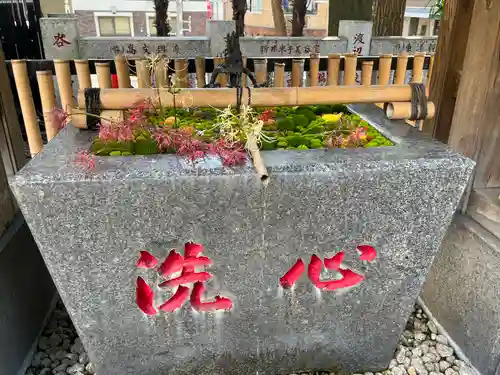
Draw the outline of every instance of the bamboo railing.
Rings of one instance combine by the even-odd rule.
[[[422,82],[424,67],[428,66],[427,82],[429,82],[435,57],[417,53],[412,58],[403,52],[400,56],[384,55],[378,57],[360,58],[355,54],[329,54],[327,59],[313,53],[309,59],[245,59],[245,63],[254,73],[258,84],[267,83],[268,88],[251,88],[251,105],[256,106],[301,105],[343,103],[375,103],[380,106],[387,102],[386,115],[393,119],[408,119],[411,112],[411,89],[405,82],[407,72],[411,67],[412,73],[411,82]],[[108,117],[119,118],[123,116],[122,111],[130,108],[139,101],[149,98],[160,100],[163,106],[174,106],[172,92],[168,89],[172,82],[181,90],[175,94],[176,106],[219,106],[236,105],[235,89],[222,88],[216,89],[189,88],[188,73],[195,73],[198,87],[204,87],[207,82],[206,74],[210,67],[223,62],[223,58],[209,59],[199,57],[194,60],[182,59],[161,62],[153,67],[150,60],[127,61],[123,56],[117,56],[112,64],[108,61],[96,61],[93,66],[97,77],[98,87],[102,89],[100,93],[100,109],[107,112]],[[55,60],[54,65],[57,87],[63,109],[72,113],[72,124],[78,127],[86,127],[84,111],[85,105],[83,90],[92,86],[91,67],[88,60]],[[42,148],[40,129],[38,125],[25,61],[12,61],[12,69],[20,102],[31,154],[36,155]],[[52,70],[45,69],[36,73],[44,115],[47,137],[49,141],[57,132],[47,114],[56,106],[55,89],[52,78]],[[72,76],[75,72],[78,80],[78,98],[73,97]],[[218,76],[218,82],[224,87],[229,79],[225,73]],[[326,86],[319,86],[319,74],[326,74]],[[138,89],[132,89],[131,73],[136,75]],[[434,115],[434,105],[428,102],[428,118]],[[112,75],[115,71],[119,89],[113,89]],[[290,78],[291,87],[286,87],[286,71],[291,71]],[[248,92],[244,90],[242,102],[248,102]],[[218,90],[216,96],[213,90]]]

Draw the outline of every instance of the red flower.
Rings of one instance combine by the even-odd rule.
[[[183,256],[175,251],[175,249],[172,249],[167,257],[163,263],[159,266],[158,272],[161,276],[166,277],[174,273],[182,270],[183,266]]]
[[[140,268],[151,268],[155,267],[158,263],[157,259],[151,254],[147,251],[140,251],[140,257],[135,265]]]
[[[153,305],[154,294],[152,290],[146,282],[142,278],[138,276],[136,284],[136,303],[143,312],[148,315],[155,315],[157,312]]]
[[[190,302],[193,308],[197,311],[202,312],[207,311],[228,310],[232,308],[232,301],[226,297],[216,296],[214,302],[208,302],[202,303],[201,298],[204,292],[204,286],[202,282],[196,282],[191,293]]]
[[[158,307],[159,310],[167,312],[174,312],[184,304],[189,294],[189,288],[184,286],[179,286],[179,287],[174,295],[168,300]]]

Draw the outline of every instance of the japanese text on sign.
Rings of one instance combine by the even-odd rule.
[[[364,33],[357,33],[353,38],[353,52],[357,53],[361,55],[363,51],[365,43],[364,38],[365,40],[365,36]]]
[[[55,46],[58,48],[60,48],[66,45],[71,45],[71,41],[70,43],[66,38],[66,35],[63,33],[57,33],[57,34],[53,36],[54,41],[53,44]]]
[[[113,54],[117,54],[133,56],[139,56],[144,55],[155,54],[167,56],[177,56],[181,53],[181,49],[177,43],[167,44],[151,45],[147,43],[128,43],[124,44],[116,44],[111,46],[110,49]]]
[[[435,52],[436,48],[436,41],[427,41],[416,41],[415,43],[407,42],[401,42],[395,45],[394,46],[394,52],[402,52],[406,51],[406,52],[411,54],[415,52],[427,52],[431,53]]]
[[[274,42],[266,42],[260,46],[260,50],[261,54],[265,55],[272,54],[279,54],[285,56],[307,55],[313,53],[320,53],[320,47],[319,43],[309,44],[297,44],[283,43],[276,41]]]

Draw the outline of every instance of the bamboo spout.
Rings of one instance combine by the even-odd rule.
[[[248,91],[244,90],[242,102],[249,103],[255,107],[308,105],[393,102],[409,102],[411,98],[411,89],[409,85],[375,86],[333,86],[270,88],[259,88],[251,89],[251,96],[249,101]],[[117,109],[126,110],[147,99],[151,99],[156,103],[161,102],[161,106],[168,107],[214,107],[224,108],[230,105],[236,105],[236,88],[218,88],[216,89],[189,89],[181,90],[174,95],[166,89],[102,89],[100,93],[101,109]],[[84,91],[80,90],[78,97],[78,104],[81,109],[85,108],[85,98]]]

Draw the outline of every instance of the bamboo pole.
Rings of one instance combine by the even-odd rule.
[[[344,55],[344,74],[343,85],[355,85],[356,83],[356,72],[357,58],[357,54],[355,53],[348,53]]]
[[[327,73],[328,85],[334,86],[338,85],[339,77],[340,63],[341,55],[339,54],[328,54],[328,68]]]
[[[425,59],[425,53],[415,53],[413,61],[412,75],[412,79],[411,81],[415,83],[421,83],[423,78],[423,70]]]
[[[247,141],[248,148],[252,157],[253,164],[255,169],[261,180],[266,186],[269,182],[269,176],[265,165],[260,153],[255,136],[249,133]]]
[[[303,60],[301,59],[293,59],[292,62],[292,66],[291,83],[292,87],[300,87],[302,84],[302,68]]]
[[[392,54],[384,54],[379,57],[379,68],[378,85],[388,85],[390,80],[391,69],[392,59]]]
[[[198,88],[204,88],[206,84],[206,80],[205,73],[206,75],[205,63],[205,59],[204,57],[198,56],[195,60],[196,71],[197,85]]]
[[[49,141],[58,133],[59,129],[57,128],[57,124],[53,123],[50,114],[57,106],[54,86],[53,82],[52,71],[37,71],[37,78],[39,89],[42,107],[47,139]]]
[[[43,144],[39,127],[31,89],[27,69],[26,62],[23,60],[12,60],[12,68],[21,109],[29,147],[31,156],[34,156],[42,150]]]
[[[267,79],[267,60],[265,59],[254,59],[254,64],[255,76],[257,83],[261,85],[266,83]]]
[[[136,72],[138,83],[138,87],[141,88],[147,88],[151,87],[151,82],[150,71],[148,65],[148,61],[146,60],[137,60],[136,63]]]
[[[88,60],[75,60],[75,66],[77,74],[78,81],[78,85],[79,89],[92,88],[92,85]]]
[[[228,80],[227,73],[220,73],[217,78],[216,82],[220,84],[222,88],[223,87],[226,87],[227,85]],[[215,58],[214,59],[214,67],[224,64],[225,60],[225,58],[217,57]]]
[[[72,109],[76,105],[73,96],[73,91],[71,73],[69,61],[65,60],[54,60],[54,64],[55,68],[57,83],[61,99],[61,104],[63,110],[70,114]]]
[[[313,53],[315,54],[311,54],[310,58],[309,77],[309,86],[316,86],[318,85],[319,65],[320,61],[320,57],[319,53]]]
[[[130,79],[128,63],[124,55],[116,55],[115,58],[115,66],[117,74],[118,80],[118,84],[119,88],[130,88],[131,86],[131,81]]]
[[[373,67],[374,64],[373,61],[365,61],[362,63],[361,84],[361,85],[366,86],[370,86],[372,81]]]
[[[95,63],[95,66],[98,80],[98,84],[99,88],[111,88],[112,86],[111,76],[110,69],[110,63],[108,62],[102,62],[98,63]]]
[[[260,88],[252,89],[251,96],[252,106],[289,106],[323,104],[335,104],[393,102],[406,102],[411,100],[411,89],[409,85],[375,86],[329,86],[278,88]],[[174,104],[173,95],[166,89],[104,89],[100,91],[101,109],[118,109],[122,110],[132,108],[135,103],[151,98],[155,102],[161,101],[162,105],[171,108]],[[176,95],[176,104],[181,106],[185,103],[195,107],[206,107],[211,106],[221,108],[236,104],[236,88],[218,88],[216,89],[182,89]],[[84,91],[79,91],[78,102],[80,107],[85,107],[85,100]],[[244,89],[242,102],[248,101],[248,93]]]
[[[411,102],[392,102],[387,105],[385,113],[388,118],[393,120],[402,119],[409,119],[411,115]],[[433,118],[435,114],[435,107],[434,103],[429,101],[427,104],[427,114],[426,119]]]
[[[188,60],[186,59],[176,59],[174,63],[176,78],[176,87],[183,88],[188,88],[189,86],[188,71]]]
[[[284,76],[285,70],[285,64],[283,63],[275,63],[274,70],[274,87],[285,87],[285,80]]]
[[[397,56],[397,64],[395,73],[394,84],[405,84],[407,66],[408,62],[408,54],[405,52],[402,53]]]
[[[162,88],[169,87],[168,78],[168,60],[162,59],[154,66],[154,72],[153,72],[155,80],[155,87],[158,88]]]

